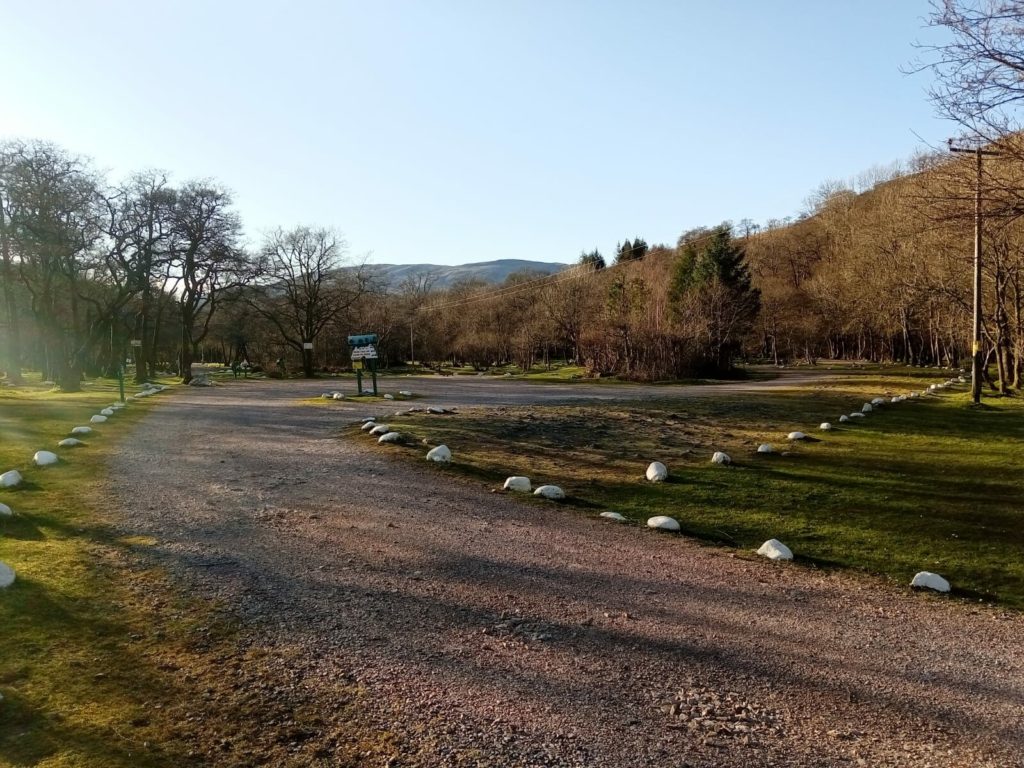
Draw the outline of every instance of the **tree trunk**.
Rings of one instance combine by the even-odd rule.
[[[3,271],[1,277],[3,282],[4,298],[7,314],[7,326],[6,343],[3,350],[4,355],[3,366],[6,371],[8,383],[16,386],[24,383],[21,373],[20,327],[13,287],[14,279],[11,259],[9,238],[7,233],[5,211],[0,203],[0,267]]]
[[[181,328],[179,362],[179,374],[184,384],[188,384],[192,379],[192,365],[194,358],[194,353],[193,344],[191,338],[191,331],[193,319],[186,306],[182,303],[181,308]]]
[[[302,358],[303,374],[305,378],[310,379],[315,378],[313,359],[313,350],[305,348],[302,349]]]

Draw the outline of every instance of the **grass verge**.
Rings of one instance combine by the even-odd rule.
[[[133,403],[83,438],[87,446],[66,450],[55,446],[76,425],[88,425],[90,416],[117,399],[115,382],[96,380],[74,395],[50,391],[35,380],[24,388],[0,390],[0,471],[19,469],[26,481],[17,489],[0,489],[0,501],[15,509],[15,517],[0,519],[0,560],[16,569],[17,581],[0,595],[0,766],[117,768],[163,766],[309,765],[329,757],[332,765],[356,765],[367,756],[395,753],[386,736],[356,727],[358,691],[342,680],[327,704],[304,695],[293,671],[302,667],[298,649],[263,646],[246,637],[227,614],[178,592],[144,554],[155,541],[119,535],[104,510],[106,460],[122,435],[162,396]],[[31,456],[39,449],[56,450],[62,459],[55,467],[35,468]]]
[[[930,570],[948,577],[959,595],[1024,608],[1024,458],[1019,449],[1024,433],[1024,404],[1019,399],[987,397],[981,407],[971,406],[963,389],[883,407],[868,417],[840,425],[839,415],[857,410],[873,396],[904,393],[949,375],[938,371],[868,369],[845,372],[842,379],[772,394],[626,401],[584,407],[548,406],[463,410],[457,417],[414,414],[388,420],[391,427],[433,444],[446,443],[456,456],[451,470],[499,487],[507,475],[520,474],[565,488],[569,505],[586,512],[616,510],[640,525],[651,515],[666,514],[678,519],[685,535],[748,551],[770,538],[778,538],[793,549],[798,559],[818,567],[842,567],[877,574],[905,585],[918,570]],[[669,482],[652,485],[643,479],[647,464],[656,459],[670,467]],[[715,450],[726,451],[735,461],[729,468],[708,461]],[[785,435],[799,429],[818,440],[790,445]],[[758,455],[757,446],[765,441],[787,455]],[[408,447],[408,456],[422,460],[422,447]],[[837,427],[832,433],[817,430],[823,420]]]

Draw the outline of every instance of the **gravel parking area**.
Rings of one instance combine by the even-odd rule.
[[[297,402],[332,387],[328,382],[243,382],[170,394],[141,422],[110,469],[125,532],[157,538],[152,556],[192,593],[220,602],[243,621],[248,647],[290,649],[290,674],[267,689],[277,697],[300,685],[306,712],[323,692],[321,721],[331,718],[331,696],[339,680],[356,682],[366,720],[395,738],[389,754],[368,751],[364,765],[413,766],[1024,766],[1024,619],[1016,612],[922,595],[866,578],[762,561],[632,526],[619,526],[570,510],[525,504],[431,467],[394,462],[367,441],[339,436],[341,428],[362,416],[395,411],[395,404],[312,407]],[[415,381],[409,387],[430,396],[420,404],[454,405],[669,394],[662,388]],[[294,765],[337,765],[315,728],[304,734]],[[262,757],[235,741],[209,764],[260,765]]]

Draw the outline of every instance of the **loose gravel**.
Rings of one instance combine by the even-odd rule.
[[[243,622],[248,656],[289,648],[288,674],[265,685],[279,697],[300,684],[304,710],[289,723],[310,749],[303,765],[341,765],[315,734],[344,727],[331,703],[340,680],[358,686],[361,718],[395,738],[388,755],[367,749],[364,765],[413,766],[1024,766],[1024,619],[995,607],[922,595],[871,579],[748,558],[635,526],[614,526],[572,510],[535,505],[447,476],[442,468],[397,462],[361,432],[342,437],[342,428],[386,409],[341,403],[317,408],[296,401],[318,396],[323,383],[249,382],[178,392],[148,413],[110,469],[125,532],[157,538],[151,554],[190,592],[225,606]],[[493,391],[497,403],[523,402],[546,387],[504,381],[427,392],[441,406],[480,404]],[[212,764],[261,764],[258,745],[230,742]]]

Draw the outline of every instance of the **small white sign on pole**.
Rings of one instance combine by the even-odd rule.
[[[313,348],[313,343],[311,342],[303,342],[303,349],[306,350],[312,350]]]
[[[133,339],[131,340],[130,341],[130,346],[135,347],[141,347],[142,343],[141,339]]]
[[[351,360],[377,359],[378,357],[377,351],[375,345],[365,345],[367,346],[356,347],[352,349],[351,356]]]

